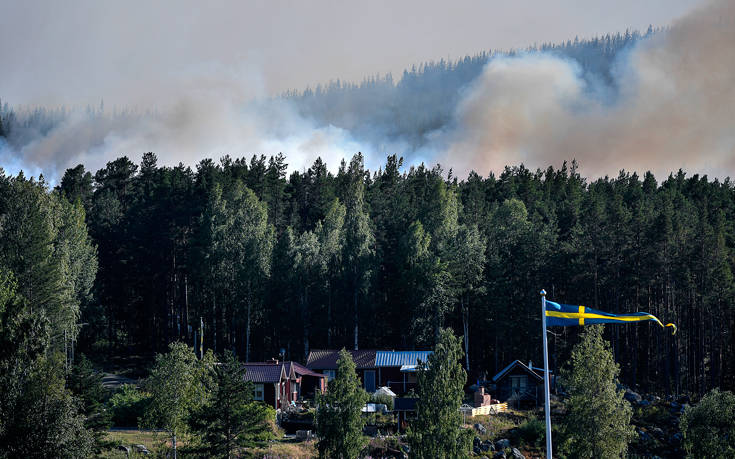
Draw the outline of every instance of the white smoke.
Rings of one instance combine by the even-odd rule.
[[[577,63],[548,55],[531,54],[492,60],[469,89],[457,109],[455,124],[448,132],[441,132],[437,139],[445,144],[444,162],[455,166],[460,172],[472,169],[481,172],[502,170],[503,166],[522,162],[531,167],[542,167],[575,158],[580,161],[583,173],[593,176],[615,174],[621,169],[642,171],[651,170],[660,177],[678,169],[724,177],[735,173],[735,6],[735,2],[723,0],[711,3],[678,21],[669,29],[641,42],[617,63],[614,85],[618,93],[612,102],[584,80]]]
[[[42,170],[47,177],[59,179],[65,168],[81,163],[93,172],[112,159],[126,154],[135,161],[143,152],[154,151],[163,165],[194,164],[207,157],[286,154],[290,170],[304,170],[319,155],[333,168],[360,150],[366,154],[366,165],[374,169],[383,162],[385,152],[409,155],[410,162],[439,162],[462,175],[473,169],[483,174],[522,162],[532,168],[556,165],[576,157],[587,176],[614,175],[621,169],[654,172],[660,177],[678,169],[724,177],[735,173],[735,6],[733,1],[719,0],[689,14],[665,31],[641,41],[631,50],[621,55],[614,70],[613,85],[593,85],[576,62],[542,52],[492,58],[481,74],[463,92],[452,119],[434,132],[420,135],[429,141],[418,147],[403,138],[373,129],[366,140],[343,128],[321,124],[299,110],[287,99],[263,99],[265,81],[251,69],[231,69],[205,65],[181,76],[171,75],[170,87],[149,89],[157,111],[152,113],[102,114],[91,116],[82,110],[73,111],[46,133],[31,133],[21,140],[0,145],[0,165],[13,174],[22,168],[31,173]],[[346,119],[359,119],[360,106],[340,107]]]

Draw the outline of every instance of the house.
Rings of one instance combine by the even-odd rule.
[[[530,364],[526,365],[519,360],[515,360],[494,376],[492,380],[495,385],[495,392],[496,396],[499,400],[507,402],[517,407],[533,404],[534,406],[543,403],[544,395],[543,368],[538,372],[539,369],[532,368]]]
[[[379,385],[388,387],[398,394],[404,394],[416,387],[416,371],[419,364],[427,362],[428,358],[432,351],[376,351],[376,360],[375,365],[377,369]]]
[[[283,409],[287,404],[307,398],[312,399],[317,391],[323,391],[326,386],[326,375],[316,373],[293,361],[282,362],[277,360],[272,360],[265,362],[249,362],[244,364],[246,372],[245,379],[253,382],[255,386],[254,391],[254,399],[265,402],[276,409]]]
[[[356,365],[356,371],[365,390],[370,393],[374,393],[378,387],[388,387],[397,394],[404,394],[416,386],[416,369],[420,362],[426,362],[432,351],[387,351],[365,350],[351,350],[350,353]],[[335,350],[314,350],[309,353],[306,366],[310,370],[323,373],[328,376],[330,380],[335,376],[339,351]]]
[[[294,400],[314,400],[317,393],[321,393],[326,390],[327,376],[310,370],[306,367],[296,362],[288,361],[284,363],[286,373],[289,374],[293,370],[295,378],[295,385],[291,387],[291,392]]]
[[[356,372],[362,383],[363,387],[367,392],[372,393],[377,389],[377,367],[375,366],[376,350],[351,350],[349,351],[356,366]],[[339,357],[339,350],[311,350],[307,358],[306,368],[312,371],[320,373],[327,376],[329,381],[335,377],[337,368],[337,361]]]
[[[272,361],[268,362],[249,362],[244,364],[245,371],[245,380],[254,382],[254,400],[258,401],[262,401],[276,409],[281,409],[293,399],[290,393],[290,388],[291,382],[295,382],[295,378],[290,371],[287,373],[284,365],[277,361]]]

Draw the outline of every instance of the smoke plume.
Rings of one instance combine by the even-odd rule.
[[[732,175],[735,170],[735,10],[735,2],[723,1],[711,3],[679,20],[671,28],[639,42],[634,48],[620,57],[614,68],[613,88],[602,88],[583,79],[577,63],[549,55],[535,54],[491,60],[457,107],[454,126],[439,136],[446,145],[443,162],[454,165],[457,170],[497,171],[507,164],[524,163],[532,167],[542,167],[576,157],[580,161],[583,172],[593,176],[617,173],[620,169],[644,171],[651,170],[660,176],[679,169],[722,177]]]
[[[169,86],[155,89],[156,93],[166,92],[165,103],[156,98],[151,111],[121,110],[70,110],[54,116],[42,129],[32,123],[19,123],[5,142],[0,137],[0,165],[12,174],[22,169],[58,180],[65,169],[80,163],[94,171],[118,156],[127,155],[135,160],[146,151],[156,152],[162,165],[193,164],[206,157],[286,154],[290,170],[307,168],[318,155],[335,169],[341,159],[360,151],[367,155],[367,167],[376,168],[388,153],[406,156],[408,163],[439,163],[462,176],[472,170],[484,175],[521,162],[531,168],[553,166],[576,157],[587,176],[617,175],[618,170],[652,171],[660,177],[678,169],[720,177],[733,175],[735,164],[735,3],[728,0],[713,1],[676,21],[670,28],[636,41],[633,46],[618,54],[605,78],[590,74],[578,61],[557,53],[534,51],[510,55],[494,55],[464,82],[457,72],[427,88],[389,80],[374,84],[350,101],[335,91],[305,104],[296,97],[266,98],[264,77],[251,69],[241,72],[203,65],[194,72],[171,77]],[[38,118],[31,109],[20,109],[18,115],[30,120]]]

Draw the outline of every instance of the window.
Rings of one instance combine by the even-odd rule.
[[[528,375],[519,375],[517,376],[511,376],[511,386],[512,394],[517,394],[525,392],[527,390],[528,380]]]
[[[324,370],[324,374],[327,375],[328,379],[328,381],[330,381],[334,379],[336,375],[336,370]]]
[[[255,384],[254,395],[254,400],[259,401],[263,401],[264,399],[264,384]]]

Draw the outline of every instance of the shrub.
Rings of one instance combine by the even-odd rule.
[[[116,427],[129,427],[138,426],[138,421],[143,415],[150,403],[152,397],[148,393],[139,391],[134,385],[124,385],[109,399],[109,406],[112,413],[112,421]]]
[[[370,399],[370,403],[382,404],[386,405],[388,410],[392,411],[394,407],[394,398],[386,394],[373,394]]]
[[[689,457],[698,458],[730,458],[735,457],[735,394],[728,391],[720,392],[717,388],[705,395],[699,404],[693,407],[688,407],[682,417],[680,425],[684,438],[684,445]]]
[[[545,422],[534,417],[533,416],[517,427],[517,435],[521,442],[526,445],[539,446],[545,441]]]

